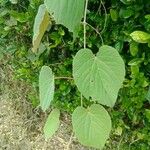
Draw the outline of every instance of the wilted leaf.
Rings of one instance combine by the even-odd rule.
[[[35,18],[34,27],[33,31],[34,30],[33,40],[32,44],[33,42],[33,52],[37,52],[37,50],[40,44],[42,38],[44,34],[47,29],[50,22],[50,18],[48,13],[44,4],[43,4],[39,6],[39,9],[37,14]]]

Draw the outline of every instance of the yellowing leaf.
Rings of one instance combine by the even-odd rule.
[[[150,40],[150,34],[147,33],[142,31],[135,31],[130,34],[130,35],[134,41],[138,42],[139,43],[148,43]]]
[[[34,31],[33,39],[32,44],[33,42],[33,52],[37,52],[37,50],[40,44],[42,38],[44,34],[47,29],[50,22],[50,17],[48,13],[44,4],[43,4],[39,6],[39,9],[37,14],[35,18],[34,27],[33,31]]]

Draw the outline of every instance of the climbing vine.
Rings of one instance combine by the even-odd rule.
[[[75,40],[78,36],[78,31],[79,31],[82,19],[83,19],[83,36],[84,38],[83,47],[81,47],[73,58],[72,77],[57,77],[53,74],[52,69],[48,66],[42,66],[39,77],[39,84],[40,106],[44,112],[49,108],[54,98],[55,84],[55,80],[62,79],[66,79],[70,78],[74,80],[74,82],[81,94],[81,106],[78,106],[74,111],[72,115],[72,119],[73,133],[82,144],[86,146],[97,148],[103,148],[109,136],[111,129],[111,119],[105,107],[105,106],[112,107],[114,106],[117,99],[119,89],[121,88],[125,75],[125,66],[123,60],[116,49],[110,46],[102,44],[98,51],[95,55],[91,49],[87,48],[86,44],[86,26],[88,25],[94,29],[86,20],[88,5],[88,0],[68,0],[45,0],[44,4],[40,5],[37,15],[35,19],[34,27],[33,46],[33,52],[38,52],[38,48],[41,40],[45,32],[50,25],[53,20],[54,20],[56,24],[60,24],[66,27],[69,31],[73,33],[73,39]],[[59,128],[59,123],[60,112],[58,109],[54,108],[49,115],[46,123],[44,129],[45,139],[50,138],[55,132]],[[82,97],[86,98],[88,101],[92,101],[93,104],[84,109],[83,104],[84,102]],[[96,29],[94,30],[98,33]]]

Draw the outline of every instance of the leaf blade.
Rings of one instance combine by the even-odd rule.
[[[44,131],[45,139],[48,139],[52,137],[58,129],[60,124],[60,120],[59,119],[60,115],[60,111],[57,109],[56,109],[52,110],[52,111],[49,115],[46,122],[44,127]]]
[[[43,111],[45,111],[49,108],[50,104],[53,99],[54,95],[54,76],[50,67],[47,66],[43,66],[41,69],[39,77],[39,85],[40,101],[40,105]]]
[[[39,46],[43,36],[48,27],[48,26],[50,23],[50,18],[48,13],[44,4],[43,4],[39,6],[38,12],[35,18],[34,27],[33,26],[33,31],[34,35],[33,33],[33,38],[32,42],[33,46],[32,50],[33,52],[37,52],[37,50]]]
[[[130,34],[130,35],[134,41],[138,42],[139,43],[148,43],[150,40],[150,34],[147,33],[142,31],[135,31]]]
[[[111,129],[111,120],[109,115],[105,109],[101,106],[96,104],[93,104],[90,108],[86,109],[82,107],[77,107],[73,113],[72,116],[73,131],[75,132],[75,135],[78,139],[83,145],[92,147],[97,148],[103,148],[107,139],[108,139]]]
[[[70,32],[73,32],[75,37],[77,35],[77,31],[79,27],[81,20],[83,16],[84,8],[84,0],[45,0],[44,2],[47,9],[52,16],[53,14],[54,20],[55,20],[57,24],[61,24],[68,28]]]
[[[92,96],[92,99],[97,101],[104,105],[106,105],[112,107],[116,101],[118,92],[121,86],[124,79],[125,73],[125,66],[123,61],[118,52],[114,48],[104,45],[106,46],[102,46],[96,56],[94,56],[91,50],[87,49],[82,49],[78,52],[74,58],[73,63],[73,75],[75,82],[80,92],[88,99]]]

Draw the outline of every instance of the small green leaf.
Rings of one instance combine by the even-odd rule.
[[[146,14],[148,15],[145,15],[145,18],[149,20],[150,20],[150,14]]]
[[[138,52],[138,43],[137,43],[133,41],[133,42],[130,43],[130,52],[132,56],[136,56]]]
[[[150,109],[145,109],[145,113],[146,117],[150,123]]]
[[[142,31],[135,31],[130,34],[130,35],[134,41],[138,42],[139,43],[148,43],[150,40],[150,34],[147,33]]]
[[[39,6],[39,9],[37,14],[35,18],[34,27],[33,31],[34,31],[33,39],[32,44],[33,42],[33,52],[37,52],[37,50],[40,44],[42,38],[44,34],[47,29],[49,24],[50,24],[50,18],[48,13],[44,4],[43,4]]]
[[[86,109],[82,107],[77,107],[73,113],[72,116],[73,131],[75,132],[75,135],[78,139],[83,145],[92,147],[97,148],[103,148],[109,136],[111,129],[111,119],[107,111],[102,106],[95,104],[88,108]]]
[[[28,22],[30,15],[29,17],[29,13],[25,12],[27,13],[22,12],[18,12],[13,10],[10,11],[11,16],[15,18],[18,22],[25,23],[23,22]]]
[[[124,4],[126,5],[130,4],[132,0],[119,0]]]
[[[113,21],[117,21],[118,17],[118,13],[117,10],[113,9],[110,9],[110,14]]]
[[[125,72],[125,67],[124,63],[117,50],[109,46],[101,46],[99,51],[95,56],[90,49],[81,49],[76,55],[73,60],[73,76],[76,84],[80,92],[88,99],[91,97],[94,101],[97,101],[102,104],[108,106],[113,107],[116,101],[119,89],[121,88],[123,80],[124,80]]]
[[[150,103],[150,86],[147,94],[146,97],[146,98]]]
[[[148,42],[148,46],[150,49],[150,39]]]
[[[17,4],[18,2],[18,0],[11,0],[9,1],[13,4]]]
[[[52,111],[48,117],[44,127],[44,131],[45,139],[48,139],[52,137],[58,129],[60,124],[60,120],[59,119],[60,115],[60,111],[57,109],[56,109],[52,110]]]
[[[46,66],[43,66],[40,72],[39,79],[39,84],[40,100],[40,105],[43,111],[47,111],[45,110],[48,109],[52,100],[53,100],[54,94],[54,76],[50,67]]]
[[[65,27],[69,29],[69,31],[73,32],[74,36],[77,36],[78,29],[80,25],[82,17],[83,17],[84,10],[84,6],[85,0],[45,0],[45,4],[49,13],[53,16],[57,24],[61,24],[65,26]]]
[[[119,53],[122,52],[123,46],[123,41],[116,41],[115,48]]]
[[[137,58],[133,59],[127,64],[131,66],[135,66],[143,62],[143,59],[141,58]]]
[[[132,75],[136,75],[136,77],[139,73],[139,66],[137,65],[131,65],[131,71]]]
[[[122,18],[126,19],[130,17],[134,14],[134,11],[131,9],[121,9],[119,13],[120,18]]]

